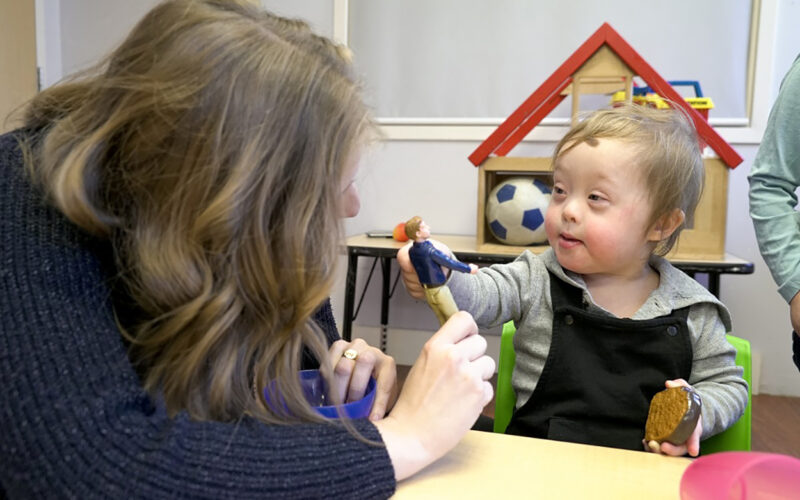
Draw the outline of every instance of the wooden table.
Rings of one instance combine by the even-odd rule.
[[[391,262],[396,256],[397,251],[405,244],[389,238],[373,238],[360,233],[347,239],[348,264],[346,282],[344,318],[342,328],[342,335],[345,340],[351,340],[352,322],[356,318],[355,305],[355,290],[359,257],[373,257],[374,261],[369,277],[371,277],[377,262],[381,263],[382,286],[381,290],[381,315],[380,313],[382,344],[384,342],[388,326],[389,301],[394,287],[391,282]],[[715,296],[719,296],[719,279],[721,274],[751,274],[754,268],[753,263],[727,253],[722,259],[714,258],[670,259],[671,263],[691,276],[697,273],[708,274],[708,288]],[[520,252],[515,248],[504,251],[501,245],[495,245],[490,252],[478,250],[475,236],[453,235],[443,235],[435,234],[433,238],[446,244],[460,260],[470,263],[485,264],[505,263],[514,260]],[[542,252],[547,246],[532,247],[533,252]]]
[[[395,498],[399,499],[442,498],[473,498],[485,500],[515,498],[570,499],[586,498],[597,499],[680,499],[679,488],[683,472],[691,463],[691,459],[656,455],[648,453],[475,431],[469,431],[459,444],[445,456],[416,475],[399,483]]]

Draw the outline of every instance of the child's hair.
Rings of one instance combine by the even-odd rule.
[[[327,343],[311,317],[330,294],[342,232],[339,217],[340,187],[346,168],[375,127],[364,104],[346,50],[312,33],[304,22],[276,17],[247,0],[171,0],[160,3],[139,22],[123,43],[96,70],[42,92],[27,107],[26,123],[40,137],[28,144],[27,167],[57,207],[82,229],[111,239],[119,273],[118,285],[133,301],[133,314],[121,314],[123,331],[131,343],[131,358],[141,371],[146,389],[162,393],[170,413],[186,410],[192,418],[231,421],[248,414],[267,422],[320,419],[306,402],[297,377],[304,345],[321,360],[327,360]],[[266,404],[262,395],[267,381],[275,378],[287,406]],[[329,363],[321,365],[330,377]]]
[[[582,142],[592,146],[601,138],[625,141],[636,148],[638,165],[642,171],[642,178],[648,191],[652,211],[648,222],[652,224],[675,209],[683,210],[686,219],[670,236],[658,242],[653,252],[663,256],[674,246],[683,228],[692,224],[693,216],[703,190],[705,172],[697,133],[692,121],[681,108],[658,109],[632,104],[624,104],[617,107],[596,111],[572,128],[557,145],[553,157],[554,166],[558,157]]]
[[[414,240],[421,224],[423,220],[420,216],[414,216],[406,222],[404,229],[406,235],[409,239]]]

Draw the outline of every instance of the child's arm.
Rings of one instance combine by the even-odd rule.
[[[720,316],[718,307],[710,302],[693,305],[688,316],[694,356],[689,384],[698,392],[702,399],[702,417],[703,427],[702,438],[705,439],[730,427],[743,413],[747,403],[747,383],[742,377],[743,369],[735,364],[736,351],[725,338],[726,328]]]
[[[454,272],[448,281],[448,285],[459,308],[472,313],[477,324],[482,327],[493,327],[501,325],[510,320],[520,321],[528,311],[537,311],[543,304],[543,283],[547,283],[546,277],[547,271],[542,260],[527,251],[510,264],[497,264],[487,268],[483,268],[474,276]]]
[[[542,284],[547,271],[541,260],[527,252],[510,264],[496,265],[482,269],[473,275],[462,273],[452,273],[447,283],[460,310],[465,310],[473,315],[477,324],[482,327],[490,327],[502,324],[511,319],[521,319],[523,312],[538,308],[542,300]],[[410,244],[399,250],[397,256],[404,285],[411,296],[420,300],[425,300],[425,293],[408,255]],[[438,241],[429,240],[438,249],[447,254],[450,250]]]

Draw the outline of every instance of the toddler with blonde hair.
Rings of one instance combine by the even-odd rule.
[[[724,336],[731,328],[730,314],[717,298],[662,257],[671,249],[696,208],[703,187],[704,169],[695,129],[683,112],[657,110],[631,104],[596,112],[573,127],[559,143],[553,156],[553,193],[544,221],[550,248],[539,256],[526,251],[512,263],[482,269],[474,276],[454,272],[447,283],[459,308],[472,313],[480,327],[494,327],[513,320],[518,330],[513,340],[517,358],[511,381],[517,396],[517,407],[507,429],[507,433],[631,449],[650,449],[642,443],[650,398],[666,386],[691,385],[702,398],[702,417],[691,437],[679,445],[663,443],[653,451],[674,455],[699,454],[699,440],[723,431],[740,417],[747,402],[747,386],[740,367],[735,365],[735,351]],[[398,255],[407,289],[417,298],[420,292],[404,249]]]

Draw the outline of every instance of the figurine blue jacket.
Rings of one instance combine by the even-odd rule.
[[[470,272],[470,266],[452,258],[435,248],[432,243],[426,240],[421,243],[414,242],[409,251],[409,256],[422,285],[429,286],[439,286],[444,284],[447,278],[440,266],[444,266],[453,270],[468,273]]]

